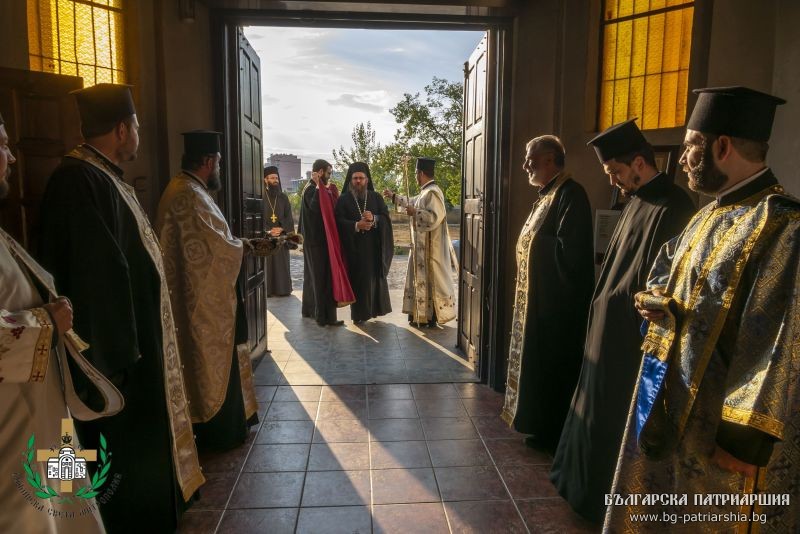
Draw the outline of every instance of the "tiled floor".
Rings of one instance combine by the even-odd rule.
[[[246,444],[236,450],[200,458],[208,483],[200,489],[200,500],[185,514],[179,531],[187,534],[210,533],[459,533],[592,532],[555,492],[547,478],[551,457],[523,446],[522,436],[509,429],[498,417],[503,396],[482,385],[454,380],[459,372],[440,362],[452,362],[455,331],[419,334],[408,329],[405,320],[370,324],[362,328],[320,328],[312,321],[299,319],[299,301],[292,303],[288,297],[271,319],[269,332],[273,358],[262,361],[256,369],[261,423],[253,428]],[[356,377],[352,384],[335,384],[346,377]]]
[[[446,382],[470,382],[476,380],[475,372],[456,347],[457,333],[455,321],[433,329],[409,328],[406,315],[400,313],[402,292],[394,289],[390,293],[394,311],[389,315],[358,325],[351,323],[349,307],[339,310],[337,315],[347,323],[342,327],[318,327],[314,320],[301,317],[301,291],[296,291],[289,297],[268,299],[269,318],[267,338],[271,354],[256,368],[256,385],[299,385]]]

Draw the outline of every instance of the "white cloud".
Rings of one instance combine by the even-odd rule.
[[[354,126],[361,122],[371,121],[379,143],[388,145],[393,139],[397,125],[388,110],[402,99],[404,92],[416,93],[429,83],[434,75],[452,80],[460,79],[464,61],[481,38],[479,32],[436,32],[267,27],[248,27],[244,33],[261,59],[263,121],[265,157],[272,153],[294,153],[303,159],[304,170],[318,157],[330,159],[334,148],[351,146],[350,135]]]

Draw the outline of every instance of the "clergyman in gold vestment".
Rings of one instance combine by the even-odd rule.
[[[649,276],[646,291],[636,295],[636,306],[649,325],[644,341],[642,363],[605,518],[606,532],[799,532],[800,526],[800,396],[797,377],[800,366],[800,202],[785,193],[765,161],[775,109],[785,101],[744,87],[698,89],[699,98],[688,124],[681,164],[688,173],[691,189],[717,197],[692,219],[682,234],[662,247]]]
[[[257,408],[249,350],[239,335],[237,346],[237,323],[244,323],[236,287],[246,244],[233,236],[223,215],[209,193],[220,189],[220,136],[219,132],[193,131],[184,134],[185,146],[181,173],[172,178],[161,198],[156,219],[156,230],[163,250],[164,260],[184,367],[183,371],[198,448],[202,450],[227,450],[243,443],[247,436],[248,420],[255,422]]]

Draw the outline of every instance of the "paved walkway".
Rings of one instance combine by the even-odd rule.
[[[246,444],[230,452],[200,457],[208,483],[200,489],[201,498],[184,517],[180,531],[187,534],[214,533],[457,533],[592,532],[555,492],[548,479],[551,457],[523,446],[522,438],[499,419],[503,395],[473,382],[474,374],[453,349],[456,332],[453,324],[436,331],[411,329],[399,313],[357,328],[349,320],[349,313],[340,313],[348,327],[318,327],[313,320],[299,318],[299,293],[283,299],[270,299],[269,342],[273,354],[259,363],[255,371],[261,423],[252,429]]]
[[[268,346],[271,351],[255,369],[256,385],[301,385],[441,382],[468,382],[477,380],[475,373],[456,348],[457,334],[455,321],[433,329],[410,328],[406,316],[399,312],[401,308],[402,290],[390,291],[394,313],[356,326],[350,320],[349,308],[340,309],[337,315],[347,323],[342,327],[319,327],[313,319],[301,318],[301,291],[296,291],[289,297],[268,299]]]

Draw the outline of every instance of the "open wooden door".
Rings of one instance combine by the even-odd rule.
[[[464,104],[462,170],[463,177],[462,194],[462,213],[460,249],[460,269],[458,338],[458,345],[478,371],[481,342],[484,248],[484,222],[486,169],[487,53],[487,34],[482,39],[464,66]]]
[[[11,189],[7,198],[0,201],[0,225],[28,250],[35,254],[38,244],[39,207],[48,179],[66,152],[81,142],[80,123],[76,104],[68,92],[83,87],[82,78],[32,71],[0,68],[0,108],[10,140],[10,147],[17,161],[11,168],[12,172],[10,179]]]
[[[229,125],[228,132],[231,175],[228,184],[228,213],[234,232],[241,237],[261,237],[265,234],[262,215],[263,171],[260,71],[260,60],[244,35],[242,28],[236,26],[235,31],[231,28],[230,37],[236,40],[229,49],[236,54],[235,61],[229,62],[232,67],[229,106]],[[266,283],[263,260],[251,255],[245,259],[241,281],[245,298],[249,335],[249,349],[258,354],[266,348]]]

